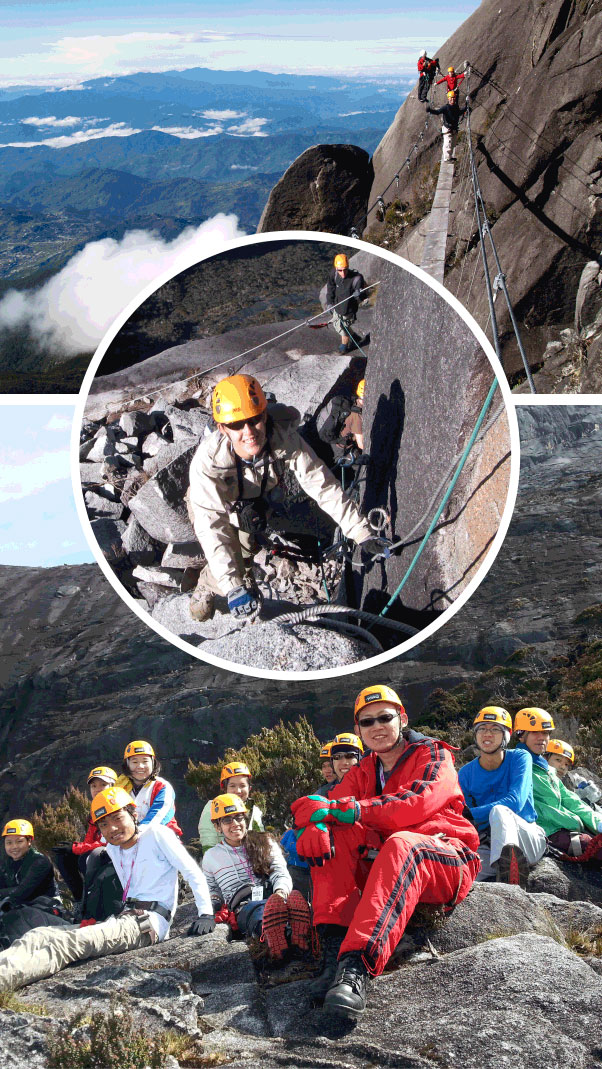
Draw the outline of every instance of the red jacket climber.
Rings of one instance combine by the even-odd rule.
[[[315,999],[324,998],[325,1008],[354,1017],[365,1009],[367,974],[380,975],[419,902],[451,907],[466,897],[480,868],[478,832],[463,814],[465,804],[448,744],[405,729],[408,720],[398,695],[388,686],[377,685],[363,689],[355,703],[356,729],[372,753],[348,771],[341,784],[332,789],[327,799],[317,796],[298,799],[292,807],[298,833],[297,852],[313,864],[314,922],[319,928],[324,949],[323,972],[309,989]]]
[[[439,69],[439,62],[437,58],[432,59],[427,56],[426,50],[423,50],[417,62],[419,77],[418,98],[423,102],[427,100],[427,95],[436,73]]]
[[[447,74],[436,82],[436,86],[446,81],[449,91],[455,91],[458,85],[465,77],[465,73],[456,74],[454,68],[450,66]]]

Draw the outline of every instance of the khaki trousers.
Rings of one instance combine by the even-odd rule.
[[[251,573],[254,555],[257,550],[257,545],[252,535],[232,525],[231,526],[235,536],[233,550],[235,557],[238,573],[247,576]],[[205,590],[218,595],[225,596],[211,570],[208,562],[201,571],[195,589],[201,591]],[[185,501],[190,521],[194,529],[194,514],[190,502],[188,489],[185,496]]]
[[[146,915],[125,914],[118,917],[112,917],[101,923],[80,928],[67,929],[52,927],[35,928],[13,943],[10,948],[0,953],[0,991],[13,990],[54,975],[71,963],[124,952],[128,950],[150,945],[152,941],[150,929],[142,930],[149,923]]]

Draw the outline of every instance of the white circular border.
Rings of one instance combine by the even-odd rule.
[[[421,280],[438,293],[465,322],[483,349],[492,366],[505,402],[510,434],[511,452],[511,469],[506,503],[498,530],[487,554],[474,577],[452,605],[417,634],[392,649],[353,664],[306,672],[284,671],[254,668],[211,655],[185,641],[152,618],[124,588],[113,572],[94,537],[85,506],[79,462],[80,432],[89,391],[96,372],[109,346],[135,310],[159,288],[176,276],[170,271],[160,276],[139,293],[120,314],[100,343],[85,374],[75,405],[71,444],[71,472],[76,509],[88,544],[97,563],[116,592],[143,623],[184,652],[227,672],[274,680],[316,680],[365,671],[398,657],[436,632],[468,601],[491,567],[505,537],[513,512],[518,489],[520,462],[520,443],[517,417],[508,381],[491,343],[460,301],[422,269],[391,252],[357,239],[327,233],[289,230],[252,235],[242,239],[233,239],[201,259],[191,253],[190,261],[180,265],[177,274],[225,252],[248,245],[299,240],[342,244],[387,260]]]

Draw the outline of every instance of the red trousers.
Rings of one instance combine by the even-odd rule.
[[[410,831],[401,831],[390,835],[380,847],[378,856],[371,864],[362,859],[362,848],[380,845],[379,837],[359,824],[348,827],[333,826],[335,857],[320,867],[312,868],[314,924],[339,924],[349,929],[339,952],[361,951],[364,962],[371,975],[380,975],[400,939],[418,902],[441,905],[455,904],[466,897],[480,868],[480,859],[461,840],[454,838],[443,839]]]

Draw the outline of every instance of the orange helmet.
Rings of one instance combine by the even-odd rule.
[[[364,747],[362,741],[356,734],[347,732],[337,735],[333,741],[331,752],[332,759],[350,751],[355,751],[359,761],[364,753]]]
[[[212,401],[213,418],[217,424],[228,424],[260,415],[267,407],[267,400],[263,390],[257,379],[252,376],[241,374],[235,374],[219,381],[213,390]]]
[[[349,264],[347,255],[342,253],[336,255],[334,259],[334,265],[335,269],[344,269],[348,268]]]
[[[398,695],[393,689],[386,685],[374,685],[365,688],[360,692],[355,701],[354,714],[355,721],[357,721],[361,710],[367,705],[379,701],[386,701],[398,706],[402,715],[405,717],[405,709]]]
[[[448,70],[448,74],[455,74],[455,70],[453,66],[449,66],[447,70]]]
[[[333,741],[327,743],[321,748],[319,757],[321,762],[325,760],[330,759],[331,755],[331,750],[333,745]]]
[[[361,379],[356,389],[356,394],[358,398],[362,399],[364,398],[365,384],[365,379]]]
[[[554,730],[555,726],[551,715],[543,709],[535,707],[530,707],[519,710],[515,716],[514,727],[514,731],[525,731],[530,732]]]
[[[495,706],[486,706],[479,711],[473,722],[473,728],[481,724],[494,724],[500,727],[507,728],[511,733],[512,729],[512,720],[508,711],[501,707]]]
[[[223,787],[225,782],[230,778],[236,776],[243,775],[251,778],[251,774],[247,765],[241,762],[234,761],[224,766],[221,771],[220,776],[220,786]]]
[[[546,753],[554,754],[568,758],[574,765],[575,756],[573,747],[569,744],[558,739],[550,739],[547,744]]]
[[[87,779],[87,783],[89,784],[91,780],[96,778],[104,781],[109,785],[115,783],[118,777],[116,772],[111,768],[107,766],[97,766],[92,769]]]
[[[124,760],[140,754],[155,757],[155,752],[151,744],[143,740],[134,740],[127,745],[124,754]]]
[[[235,795],[226,793],[216,796],[211,802],[211,820],[215,822],[225,817],[240,813],[248,814],[248,811],[241,799]]]
[[[122,788],[118,787],[108,787],[95,796],[91,804],[91,818],[92,822],[97,823],[99,819],[118,811],[128,806],[135,805],[133,798]]]

